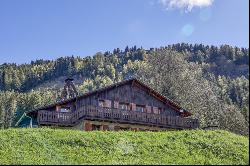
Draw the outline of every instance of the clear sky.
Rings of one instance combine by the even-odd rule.
[[[0,0],[0,64],[5,62],[10,63],[28,63],[32,60],[41,59],[55,59],[62,56],[91,56],[100,51],[110,51],[118,47],[123,49],[127,46],[137,45],[146,48],[163,46],[180,42],[209,44],[214,45],[229,44],[233,46],[245,47],[249,48],[249,0],[144,0]]]

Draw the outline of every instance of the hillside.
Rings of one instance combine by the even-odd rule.
[[[68,130],[38,129],[10,129],[6,130],[0,130],[0,163],[3,164],[87,164],[191,164],[245,164],[249,164],[249,145],[248,138],[220,130],[216,131],[204,131],[200,130],[194,131],[181,131],[159,132],[155,133],[149,132],[87,132]]]
[[[64,83],[64,79],[68,77],[73,77],[77,89],[80,94],[110,85],[131,77],[135,77],[163,95],[169,98],[188,110],[195,116],[193,117],[199,119],[202,127],[211,126],[215,125],[233,132],[246,135],[249,134],[249,48],[240,48],[227,45],[218,46],[208,46],[200,44],[194,44],[179,43],[162,47],[146,50],[135,46],[131,48],[127,47],[124,50],[117,48],[112,52],[99,52],[92,56],[84,57],[77,56],[63,57],[53,60],[40,60],[32,61],[28,64],[4,64],[0,65],[0,128],[8,128],[13,126],[25,112],[30,111],[35,108],[60,100],[60,93]]]
[[[77,79],[81,79],[81,83],[83,79],[96,79],[96,76],[107,76],[110,81],[119,81],[119,80],[133,75],[141,61],[144,61],[148,55],[156,53],[163,50],[171,50],[181,54],[188,62],[194,62],[199,64],[203,64],[202,67],[205,71],[213,74],[217,76],[219,75],[231,78],[235,78],[243,76],[248,77],[249,75],[249,49],[230,46],[228,45],[221,45],[220,47],[197,44],[194,45],[185,43],[169,45],[164,47],[156,48],[151,48],[149,51],[142,48],[138,48],[135,46],[131,48],[127,47],[123,50],[119,48],[115,49],[112,53],[108,51],[103,53],[99,52],[92,56],[84,57],[76,56],[66,57],[62,57],[55,60],[49,60],[43,59],[32,61],[28,64],[0,64],[0,90],[4,91],[9,90],[15,90],[21,92],[26,92],[39,87],[39,85],[43,84],[49,81],[57,82],[57,78],[73,75]],[[134,69],[129,72],[130,66]],[[134,64],[135,61],[139,61],[138,64]],[[44,86],[50,88],[52,86]]]

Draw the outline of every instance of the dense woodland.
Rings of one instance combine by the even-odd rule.
[[[234,47],[227,45],[223,45],[219,47],[199,44],[194,45],[183,43],[157,48],[153,48],[146,50],[135,46],[131,48],[127,47],[124,50],[117,48],[113,52],[97,53],[93,56],[84,57],[76,56],[64,57],[53,60],[39,60],[33,61],[29,64],[4,64],[0,65],[0,128],[6,128],[13,127],[22,114],[35,108],[55,101],[60,100],[60,94],[64,79],[69,76],[74,78],[79,93],[84,93],[128,78],[135,77],[139,79],[164,95],[180,104],[185,108],[192,112],[194,117],[200,119],[201,123],[201,127],[216,125],[220,128],[243,134],[248,134],[249,122],[249,49]]]

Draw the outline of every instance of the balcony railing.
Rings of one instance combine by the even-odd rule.
[[[111,108],[107,108],[90,106],[84,106],[77,109],[77,111],[69,113],[65,113],[52,111],[40,110],[38,113],[38,123],[42,125],[43,124],[49,124],[53,125],[53,124],[65,126],[73,126],[77,123],[82,119],[97,120],[102,120],[107,121],[124,123],[139,124],[154,126],[173,128],[189,128],[194,129],[199,127],[199,123],[197,119],[185,118],[173,116],[168,116],[160,114],[152,114],[133,111],[129,111]]]

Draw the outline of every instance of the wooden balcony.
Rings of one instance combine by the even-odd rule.
[[[171,116],[162,115],[145,113],[115,109],[113,108],[108,108],[88,106],[84,106],[77,109],[77,111],[70,113],[55,112],[43,110],[39,110],[37,120],[40,125],[50,125],[69,126],[73,126],[80,122],[81,119],[94,120],[105,121],[121,123],[138,124],[168,128],[183,129],[194,129],[199,127],[199,123],[197,119],[186,118]]]

